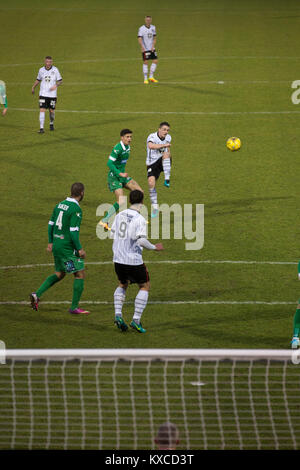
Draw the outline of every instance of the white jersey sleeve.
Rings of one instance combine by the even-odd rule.
[[[60,73],[58,68],[56,68],[56,81],[61,81],[62,79],[62,77]]]
[[[167,134],[164,140],[163,140],[159,137],[157,132],[150,134],[147,139],[147,152],[146,165],[148,166],[154,163],[161,158],[164,153],[165,153],[167,148],[163,147],[159,149],[150,149],[148,145],[149,142],[153,142],[152,143],[161,145],[165,143],[171,143],[171,138],[170,134]]]
[[[38,72],[37,79],[37,80],[42,81],[43,77],[42,70],[43,72],[44,67],[42,68],[40,68]]]

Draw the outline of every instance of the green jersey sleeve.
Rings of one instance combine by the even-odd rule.
[[[70,220],[70,236],[75,247],[78,252],[82,247],[79,239],[79,235],[82,217],[82,212],[80,207],[78,207],[72,214]]]
[[[48,243],[53,243],[53,235],[55,220],[56,206],[55,209],[54,209],[51,217],[48,223]]]

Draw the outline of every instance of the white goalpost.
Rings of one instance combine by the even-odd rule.
[[[299,405],[300,369],[297,353],[289,350],[241,350],[113,349],[73,350],[6,350],[5,355],[6,364],[0,364],[0,449],[87,449],[120,450],[155,449],[154,440],[159,426],[166,421],[174,423],[178,428],[180,439],[179,449],[189,450],[240,449],[300,449],[300,409]]]

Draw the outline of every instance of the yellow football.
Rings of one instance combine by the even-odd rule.
[[[226,144],[227,148],[232,151],[236,151],[240,149],[241,145],[241,141],[240,138],[236,137],[231,137],[227,140]]]

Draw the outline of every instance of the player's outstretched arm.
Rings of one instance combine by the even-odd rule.
[[[162,244],[161,243],[157,243],[156,245],[151,244],[147,238],[146,237],[142,237],[137,240],[137,244],[141,247],[148,249],[148,250],[161,251],[164,249]]]

